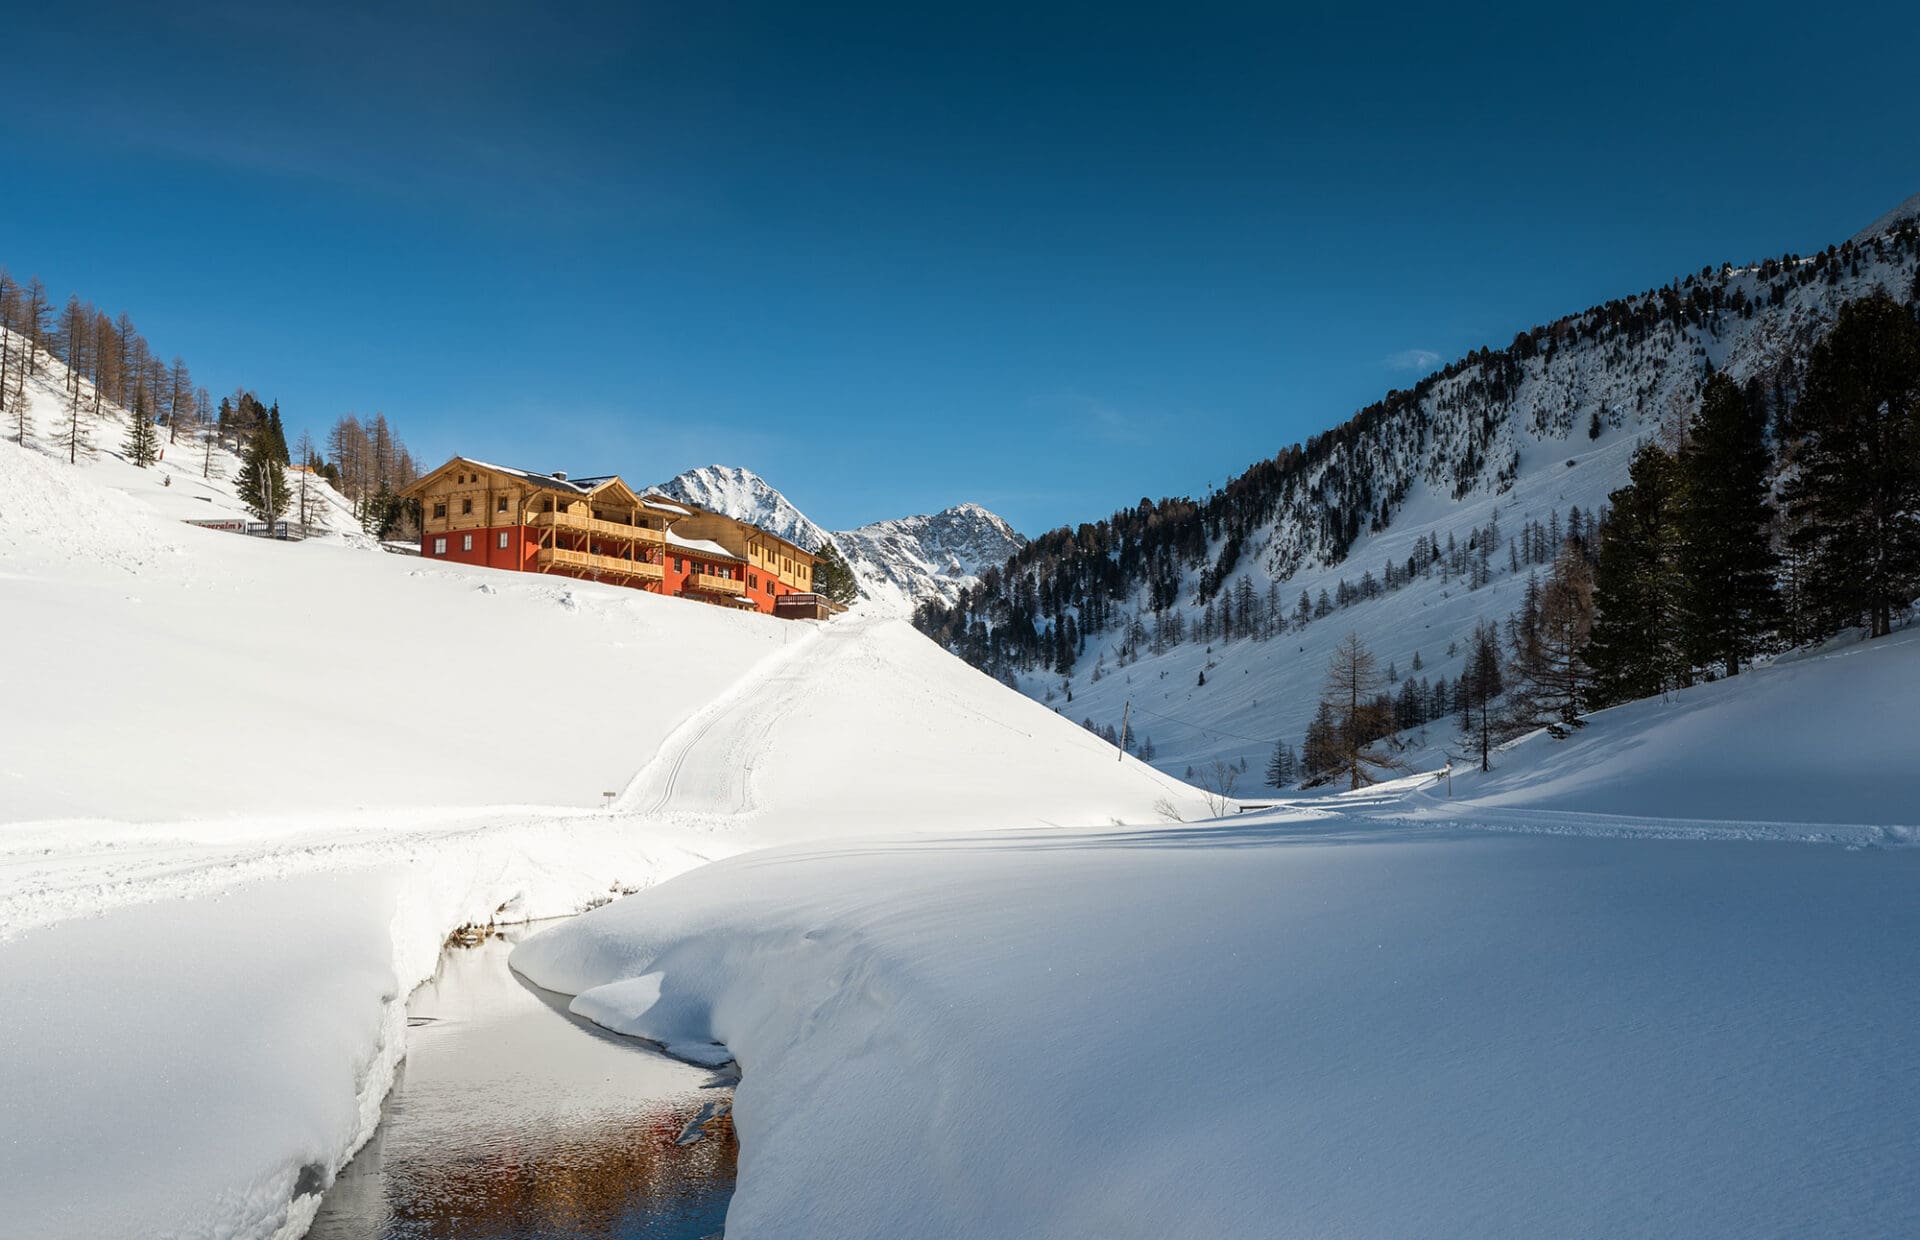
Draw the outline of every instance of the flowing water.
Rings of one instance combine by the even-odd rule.
[[[608,1033],[567,1014],[564,997],[536,990],[507,967],[511,938],[497,937],[472,947],[450,947],[435,978],[409,1000],[409,1051],[374,1136],[327,1191],[310,1240],[696,1240],[721,1234],[738,1151],[730,1123],[731,1077],[680,1063],[641,1044]]]

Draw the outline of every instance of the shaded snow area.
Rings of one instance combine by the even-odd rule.
[[[1093,826],[1204,812],[1200,796],[951,659],[901,622],[868,617],[799,624],[601,585],[424,562],[334,540],[276,543],[185,527],[145,482],[0,442],[0,612],[13,643],[1,677],[10,709],[0,715],[0,973],[11,985],[0,1023],[0,1232],[33,1237],[299,1235],[325,1186],[370,1130],[404,1042],[404,1000],[432,972],[447,932],[463,923],[562,915],[754,846],[910,827]]]
[[[1562,742],[1538,731],[1494,754],[1494,772],[1456,773],[1455,789],[1485,822],[1493,811],[1522,811],[1535,820],[1550,811],[1633,819],[1695,819],[1719,823],[1753,823],[1760,834],[1774,834],[1767,824],[1808,824],[1815,829],[1852,825],[1885,828],[1833,838],[1920,838],[1920,794],[1915,704],[1920,703],[1920,626],[1868,643],[1855,630],[1813,651],[1798,652],[1741,675],[1588,715],[1587,725]]]
[[[1495,774],[1411,775],[1393,785],[1190,826],[895,837],[785,847],[727,859],[533,937],[516,948],[513,965],[537,984],[575,995],[574,1012],[701,1062],[737,1059],[741,1176],[726,1228],[732,1240],[772,1237],[1755,1236],[1920,1234],[1920,957],[1920,800],[1912,792],[1911,704],[1920,685],[1920,633],[1826,652],[1599,715],[1571,741],[1527,738],[1502,751]]]

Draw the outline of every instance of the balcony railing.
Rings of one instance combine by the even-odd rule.
[[[528,525],[539,527],[549,527],[579,532],[595,536],[664,544],[664,530],[637,526],[564,512],[537,512],[528,515]]]
[[[555,567],[562,567],[608,575],[660,581],[665,576],[662,564],[620,558],[561,548],[541,548],[535,555],[536,567],[543,570]]]
[[[694,588],[709,592],[733,594],[745,594],[745,582],[738,579],[697,572],[690,575],[689,583]]]

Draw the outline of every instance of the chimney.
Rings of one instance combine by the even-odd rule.
[[[553,471],[551,476],[555,479],[563,482],[567,480],[567,473],[564,471]]]

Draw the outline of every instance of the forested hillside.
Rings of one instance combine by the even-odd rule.
[[[165,462],[153,481],[169,489],[181,478],[182,490],[161,507],[189,520],[245,513],[260,521],[288,520],[300,528],[322,531],[356,529],[381,538],[408,535],[417,517],[397,493],[419,473],[410,451],[384,415],[341,415],[318,441],[310,430],[291,431],[278,403],[242,386],[216,400],[179,355],[165,361],[125,313],[113,317],[73,294],[57,312],[40,279],[20,281],[0,267],[0,437],[63,458],[69,465],[151,470]]]
[[[1820,252],[1714,267],[1519,333],[1505,347],[1479,349],[1320,435],[1257,463],[1205,498],[1145,499],[1102,520],[1041,535],[949,605],[935,601],[920,608],[919,626],[961,656],[1100,729],[1116,730],[1131,701],[1130,744],[1180,774],[1222,759],[1250,787],[1283,744],[1304,744],[1336,644],[1352,630],[1377,659],[1384,691],[1399,701],[1400,745],[1459,745],[1459,691],[1481,624],[1500,625],[1500,663],[1508,664],[1516,633],[1508,618],[1535,607],[1569,544],[1591,572],[1599,557],[1599,528],[1642,444],[1682,451],[1710,376],[1722,375],[1759,426],[1770,496],[1793,475],[1808,436],[1795,422],[1814,352],[1846,304],[1877,292],[1910,309],[1919,290],[1920,197],[1845,242]],[[1832,611],[1802,597],[1790,570],[1782,583],[1786,641]],[[1765,538],[1792,567],[1786,504],[1776,502]]]

